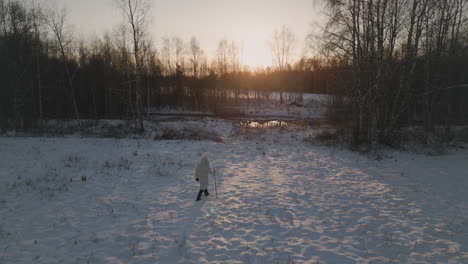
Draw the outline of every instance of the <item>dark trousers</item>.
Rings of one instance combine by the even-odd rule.
[[[206,197],[207,195],[208,197],[209,193],[206,188],[205,190],[204,190],[199,190],[199,192],[196,199],[197,201],[200,200],[201,200],[201,196],[203,193],[204,192]]]

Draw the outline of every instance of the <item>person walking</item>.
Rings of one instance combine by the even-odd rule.
[[[199,181],[200,185],[200,189],[197,196],[196,201],[202,200],[201,199],[202,193],[204,192],[206,197],[207,196],[209,195],[208,189],[209,179],[208,174],[213,174],[213,170],[211,168],[208,158],[205,156],[203,156],[196,169],[195,177],[196,181]]]

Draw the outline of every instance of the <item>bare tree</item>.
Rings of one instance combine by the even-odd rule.
[[[133,73],[133,69],[131,61],[131,53],[128,48],[129,36],[129,30],[123,23],[114,29],[113,37],[116,43],[117,53],[117,64],[120,70],[125,78],[122,80],[123,88],[118,90],[121,100],[124,101],[127,106],[127,116],[135,117],[135,110],[133,106],[133,93],[134,87],[131,75]]]
[[[229,46],[228,48],[228,52],[229,64],[231,90],[234,92],[235,100],[237,103],[239,98],[240,93],[239,76],[241,69],[240,55],[239,49],[234,41],[232,41]]]
[[[184,46],[184,43],[182,39],[178,37],[173,37],[171,38],[163,38],[163,42],[161,50],[161,57],[165,75],[167,76],[176,75],[176,68],[183,69],[185,66],[185,60],[186,50]]]
[[[176,68],[183,70],[185,66],[185,50],[184,43],[182,39],[178,37],[173,37],[172,40],[173,43],[172,44],[174,47],[174,56]]]
[[[117,5],[122,11],[129,26],[130,26],[132,34],[133,50],[135,62],[136,90],[136,104],[137,116],[140,132],[144,132],[143,115],[142,88],[141,83],[141,75],[144,62],[142,48],[144,44],[148,19],[148,13],[151,7],[149,0],[114,0]]]
[[[281,71],[286,69],[286,67],[289,63],[290,58],[293,51],[296,40],[295,36],[289,28],[283,25],[280,30],[275,30],[269,44],[270,44],[270,48],[273,55],[274,64],[275,64],[277,68]]]
[[[289,64],[289,61],[293,51],[296,40],[295,36],[289,28],[284,25],[278,30],[275,30],[269,44],[273,56],[273,60],[275,65],[280,73],[284,71]],[[280,81],[280,102],[283,103],[282,89],[283,91],[281,80]]]
[[[200,69],[202,62],[204,54],[202,49],[200,48],[200,44],[196,37],[193,36],[190,41],[190,61],[192,72],[192,76],[196,78],[200,77],[199,76]]]
[[[208,60],[206,56],[203,56],[201,60],[201,61],[199,69],[199,77],[202,78],[207,76],[210,75],[211,68],[210,67]]]
[[[223,40],[219,41],[218,46],[216,52],[215,64],[216,70],[218,74],[221,78],[225,78],[229,72],[229,44],[227,40],[225,39],[221,39]]]
[[[80,121],[79,113],[75,92],[73,80],[75,78],[70,69],[68,61],[68,55],[67,49],[71,48],[72,32],[71,27],[67,23],[67,13],[65,8],[58,10],[57,7],[53,7],[46,12],[45,20],[47,25],[51,31],[55,38],[59,51],[65,70],[67,78],[67,81],[71,96],[76,119]]]
[[[240,52],[238,47],[234,41],[232,41],[228,47],[229,66],[231,73],[235,74],[234,75],[240,72],[242,65],[241,66],[240,56]]]
[[[159,61],[157,57],[157,53],[156,49],[154,49],[151,43],[153,43],[148,41],[143,47],[143,50],[145,62],[145,73],[147,77],[146,82],[146,98],[147,118],[149,121],[150,117],[150,99],[151,95],[150,82],[150,76],[154,76],[159,69],[158,70],[158,65]]]
[[[178,37],[172,37],[172,45],[174,46],[175,72],[174,80],[176,100],[177,104],[182,104],[185,93],[183,82],[184,77],[185,65],[185,49],[184,44],[182,39]]]
[[[169,38],[164,38],[163,41],[162,47],[161,49],[162,63],[164,67],[164,74],[167,76],[174,74],[175,67],[173,65],[172,47],[171,42]]]
[[[32,0],[32,12],[31,16],[34,29],[34,48],[36,68],[36,78],[38,93],[39,118],[41,122],[43,119],[43,108],[42,89],[40,59],[40,49],[41,51],[40,42],[40,28],[42,24],[43,20],[42,10],[41,10],[40,6],[37,6],[35,0]]]
[[[442,67],[446,62],[457,58],[455,46],[464,46],[459,36],[460,18],[467,15],[462,0],[357,0],[341,1],[327,0],[329,20],[323,32],[324,48],[333,60],[338,61],[343,65],[349,65],[353,76],[353,82],[346,91],[350,107],[348,114],[352,123],[353,145],[382,143],[387,144],[397,144],[401,134],[399,130],[402,125],[402,116],[406,113],[408,119],[412,118],[409,108],[417,107],[422,115],[427,140],[428,136],[434,129],[437,107],[435,91],[441,89],[442,84],[452,81]],[[413,103],[417,100],[418,104]]]

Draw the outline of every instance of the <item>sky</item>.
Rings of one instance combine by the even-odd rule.
[[[166,37],[180,37],[187,43],[193,35],[197,37],[206,54],[212,56],[215,52],[217,44],[223,38],[236,42],[241,52],[242,63],[252,67],[263,66],[268,66],[272,64],[272,58],[268,43],[274,31],[284,25],[288,26],[296,36],[297,42],[294,56],[298,57],[302,54],[305,44],[304,39],[313,29],[315,22],[319,21],[320,13],[316,4],[316,0],[151,0],[152,6],[148,30],[157,47],[161,47],[162,39]],[[75,33],[78,37],[86,37],[112,31],[123,19],[120,11],[111,0],[56,0],[59,6],[66,6],[69,17],[69,21],[73,26]]]

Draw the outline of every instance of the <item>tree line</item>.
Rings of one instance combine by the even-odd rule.
[[[114,0],[115,6],[122,11],[123,23],[112,32],[87,40],[75,38],[65,10],[52,6],[47,7],[36,1],[0,0],[0,128],[29,129],[39,126],[42,121],[49,118],[73,118],[77,120],[90,118],[111,119],[134,119],[138,124],[139,129],[143,131],[143,120],[153,107],[166,106],[181,106],[193,109],[215,108],[228,102],[236,104],[246,100],[269,100],[273,91],[278,92],[283,103],[283,92],[326,92],[327,75],[312,74],[313,63],[305,59],[295,62],[291,60],[295,38],[290,29],[285,26],[273,33],[270,45],[275,66],[253,71],[241,63],[240,49],[235,42],[224,39],[220,40],[212,59],[205,53],[196,37],[186,41],[178,37],[164,38],[161,47],[155,47],[148,32],[148,13],[151,8],[149,0]]]
[[[377,143],[396,145],[404,138],[404,127],[417,125],[424,129],[424,141],[428,142],[441,125],[448,131],[455,125],[468,123],[467,89],[468,79],[468,41],[467,0],[325,0],[328,18],[319,35],[311,35],[309,39],[316,47],[314,56],[304,56],[293,62],[292,57],[297,40],[289,27],[283,26],[272,34],[269,45],[274,66],[253,70],[242,64],[240,50],[234,41],[219,40],[215,54],[209,58],[195,36],[186,41],[178,37],[164,38],[161,47],[155,47],[148,32],[148,14],[151,7],[149,0],[114,0],[125,21],[113,31],[88,40],[74,38],[65,10],[41,5],[37,1],[0,0],[0,129],[29,129],[39,126],[43,120],[50,118],[99,119],[134,119],[139,130],[143,130],[143,119],[149,118],[150,108],[165,106],[179,106],[192,109],[211,110],[230,104],[238,105],[252,101],[271,100],[273,91],[278,93],[280,102],[284,103],[283,93],[324,93],[334,95],[329,104],[328,117],[351,132],[352,146],[370,146]],[[299,104],[301,96],[291,98]]]
[[[430,142],[437,129],[443,127],[447,133],[453,125],[468,123],[468,32],[467,8],[468,4],[466,0],[326,0],[328,19],[320,37],[322,58],[326,58],[328,64],[345,69],[345,77],[338,80],[337,90],[333,94],[339,94],[332,103],[331,114],[337,120],[352,131],[352,146],[371,146],[377,143],[397,146],[404,137],[404,127],[417,125],[423,128],[424,142]]]

